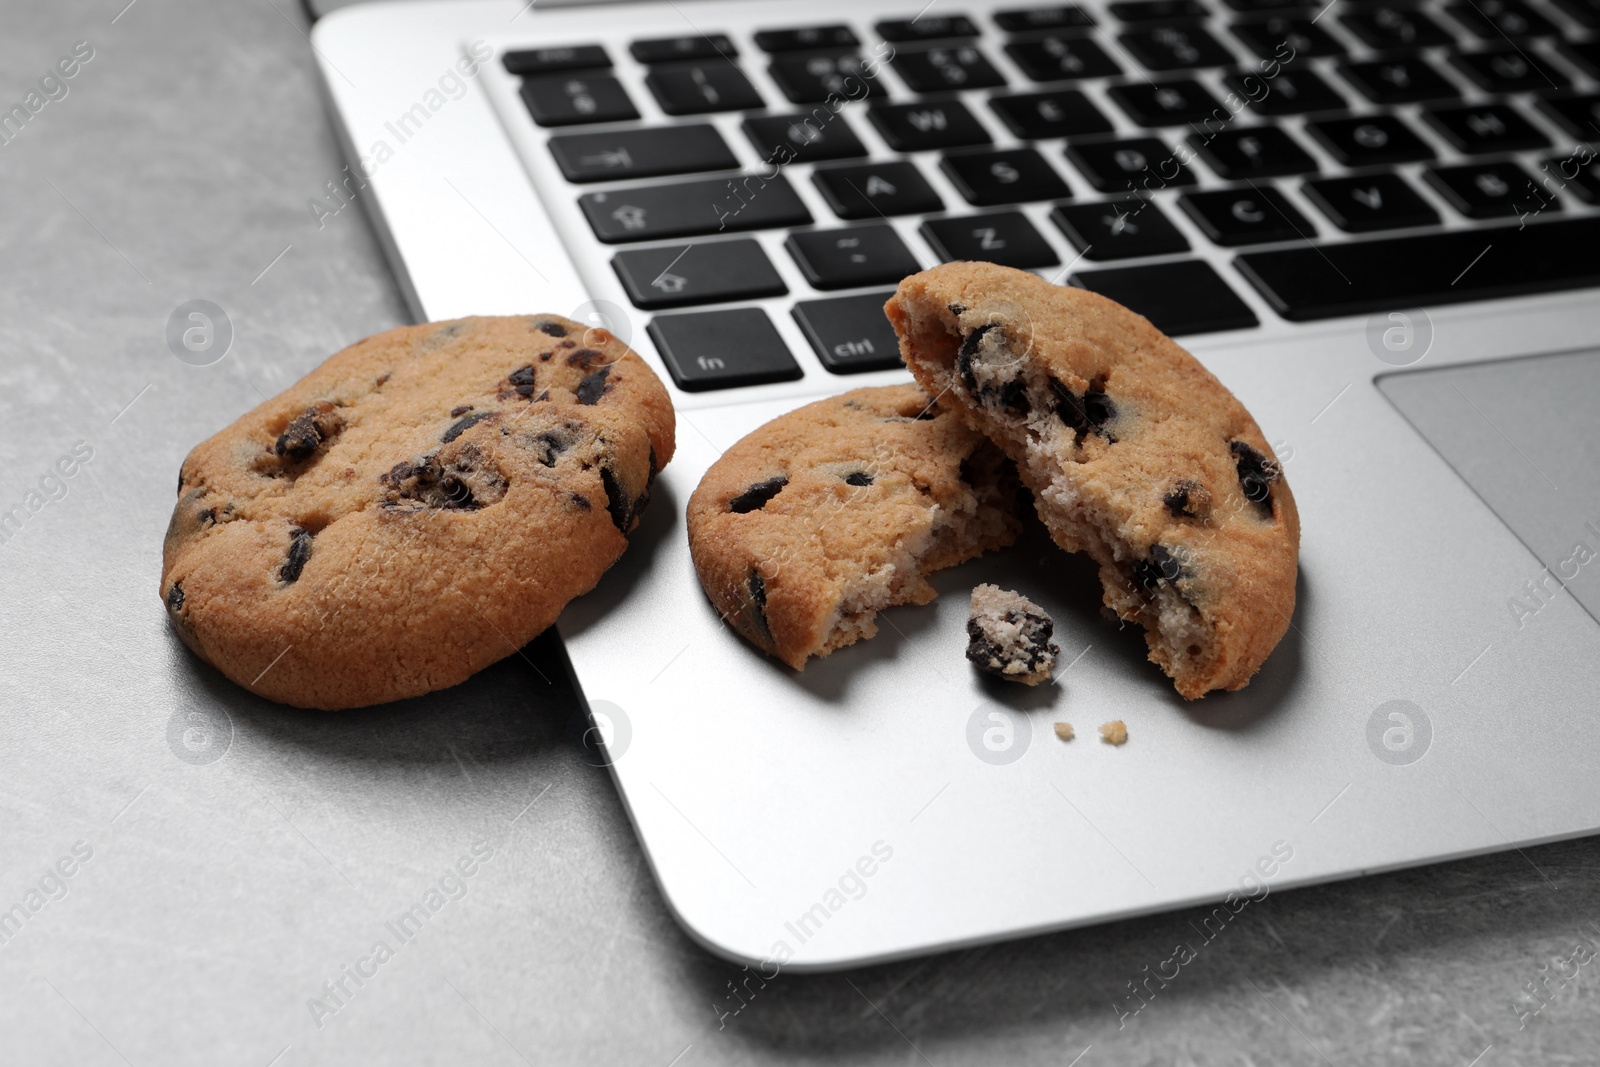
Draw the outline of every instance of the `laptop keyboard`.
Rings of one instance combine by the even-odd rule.
[[[825,372],[842,375],[898,366],[896,343],[880,309],[897,280],[936,260],[990,259],[1105,293],[1177,335],[1259,328],[1261,306],[1290,322],[1600,285],[1600,168],[1588,143],[1600,143],[1600,0],[1340,1],[1318,8],[1277,0],[1127,0],[1106,5],[1044,5],[987,12],[890,13],[868,24],[834,20],[687,33],[502,50],[501,60],[559,175],[633,307],[650,314],[648,332],[679,389],[700,392],[797,379],[804,373],[768,313],[779,296]],[[743,136],[767,166],[742,169],[729,137]],[[624,50],[645,72],[624,85],[611,54]],[[1204,244],[1231,251],[1231,272],[1217,268]],[[797,271],[809,293],[784,282]]]

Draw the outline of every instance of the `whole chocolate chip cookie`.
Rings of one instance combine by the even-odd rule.
[[[805,406],[769,422],[736,443],[707,472],[688,503],[687,523],[696,572],[714,607],[746,640],[798,670],[809,660],[877,633],[876,612],[895,604],[929,602],[936,594],[926,575],[1011,543],[1021,529],[1017,513],[1019,485],[1007,459],[984,437],[968,428],[951,406],[934,402],[916,385],[860,389]]]
[[[284,704],[331,709],[373,704],[449,687],[517,649],[553,623],[566,603],[593,587],[624,550],[658,471],[674,452],[674,413],[663,385],[642,360],[609,334],[554,316],[469,319],[396,329],[358,342],[192,450],[181,468],[176,506],[164,543],[161,595],[175,630],[194,651],[239,684]]]
[[[1106,604],[1122,618],[1145,626],[1151,659],[1167,671],[1184,697],[1244,686],[1286,632],[1294,604],[1300,523],[1294,500],[1271,448],[1245,407],[1194,358],[1140,316],[1097,294],[1051,284],[1033,274],[984,263],[955,263],[905,278],[885,308],[901,339],[901,354],[923,387],[1004,448],[1033,492],[1037,511],[1062,549],[1087,552],[1098,564]]]

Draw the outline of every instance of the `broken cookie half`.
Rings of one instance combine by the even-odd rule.
[[[876,613],[892,605],[930,602],[936,595],[927,575],[1011,543],[1019,532],[1017,476],[1005,456],[947,405],[936,401],[914,384],[857,390],[808,405],[767,423],[736,443],[708,470],[687,505],[688,532],[695,569],[713,606],[735,630],[757,647],[798,670],[808,661],[877,633]]]
[[[1052,284],[1033,274],[984,263],[952,263],[905,278],[884,309],[900,337],[902,355],[920,384],[1007,452],[1033,494],[1037,510],[1060,548],[1088,553],[1097,562],[1106,606],[1146,629],[1150,655],[1186,698],[1244,687],[1286,631],[1294,608],[1299,534],[1296,505],[1271,448],[1245,407],[1195,359],[1141,316],[1097,294]]]

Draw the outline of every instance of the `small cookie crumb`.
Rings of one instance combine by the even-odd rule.
[[[1126,726],[1120,719],[1103,724],[1098,728],[1103,742],[1117,746],[1123,745],[1127,740],[1128,735]]]
[[[1073,740],[1075,734],[1074,729],[1070,723],[1062,722],[1058,722],[1054,724],[1054,732],[1059,739],[1064,742]]]
[[[970,612],[967,628],[970,642],[965,656],[980,669],[1005,679],[1036,685],[1051,678],[1060,648],[1052,641],[1053,622],[1041,607],[1019,593],[990,584],[981,584],[972,591]]]

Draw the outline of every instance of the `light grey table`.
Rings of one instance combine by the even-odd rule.
[[[0,980],[0,1062],[17,1064],[628,1063],[656,1066],[756,1062],[1147,1064],[1592,1063],[1600,1058],[1600,963],[1573,948],[1600,942],[1600,841],[1582,841],[1272,896],[1252,906],[1134,1015],[1130,991],[1195,933],[1200,914],[1173,914],[840,975],[757,979],[699,950],[672,922],[608,779],[576,741],[574,702],[537,646],[450,692],[376,711],[323,715],[290,712],[250,698],[189,657],[167,632],[157,596],[160,543],[184,451],[351,340],[406,321],[396,288],[360,211],[346,210],[319,228],[306,204],[342,166],[317,95],[302,14],[289,0],[76,0],[40,5],[11,2],[0,35],[0,105],[11,106],[82,39],[94,55],[0,152],[0,511],[23,504],[28,518],[1,546],[0,910]],[[227,355],[205,367],[175,359],[164,336],[172,309],[195,298],[223,307],[234,334]],[[67,478],[51,472],[75,447],[93,455]],[[392,924],[419,902],[426,916],[398,935]],[[448,877],[465,856],[471,877]]]

